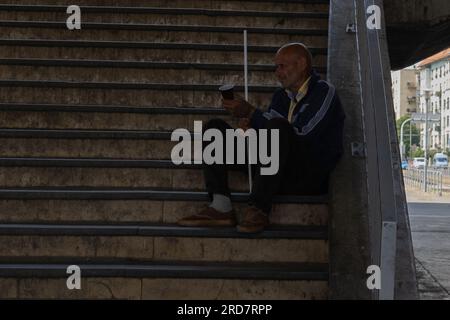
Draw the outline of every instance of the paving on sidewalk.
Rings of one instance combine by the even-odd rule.
[[[418,188],[413,188],[406,185],[406,196],[408,204],[415,259],[419,296],[421,300],[450,300],[450,275],[448,268],[450,257],[447,244],[450,243],[450,209],[450,193],[443,193],[441,197],[436,193],[424,192]]]
[[[442,285],[424,265],[417,259],[415,259],[416,271],[418,286],[419,296],[420,300],[450,300],[450,294],[446,288],[442,286]]]

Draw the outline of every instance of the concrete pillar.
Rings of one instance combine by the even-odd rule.
[[[344,141],[345,153],[332,178],[331,191],[330,252],[330,299],[371,299],[371,292],[367,289],[366,282],[367,277],[366,270],[370,263],[368,228],[367,178],[365,158],[356,158],[351,155],[351,142],[364,142],[364,130],[361,103],[361,98],[357,51],[356,34],[346,32],[346,24],[355,23],[355,9],[353,0],[330,0],[330,7],[329,44],[328,51],[328,79],[336,88],[342,102],[346,115],[344,134]]]

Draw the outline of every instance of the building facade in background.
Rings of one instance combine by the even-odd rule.
[[[411,115],[411,113],[417,112],[417,107],[416,103],[417,95],[416,93],[417,89],[417,77],[418,71],[413,68],[409,68],[401,70],[395,71],[391,73],[392,79],[392,86],[393,100],[396,119],[397,120],[405,115]]]
[[[417,96],[418,112],[425,113],[428,103],[428,113],[436,114],[440,114],[440,123],[429,124],[428,143],[429,149],[439,149],[445,151],[450,149],[450,58],[450,48],[445,50],[422,61],[416,65],[418,71],[417,92]],[[418,124],[421,136],[421,146],[424,146],[425,134],[425,124]]]

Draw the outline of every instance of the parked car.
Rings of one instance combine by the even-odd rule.
[[[423,169],[425,166],[425,158],[423,157],[416,157],[418,158],[414,158],[413,163],[413,167],[419,169]]]
[[[436,153],[433,158],[433,167],[438,168],[447,168],[448,166],[448,157],[446,154],[442,153]]]
[[[409,167],[408,161],[407,160],[403,160],[401,164],[401,168],[404,169],[408,169]]]

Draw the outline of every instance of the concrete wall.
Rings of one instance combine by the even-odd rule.
[[[428,112],[431,113],[436,113],[441,115],[441,122],[437,124],[430,124],[429,141],[429,148],[434,149],[439,148],[446,149],[450,149],[450,62],[447,58],[443,60],[437,61],[421,68],[419,86],[420,96],[418,109],[424,113],[426,108],[426,98],[423,90],[428,86],[432,89],[430,96],[430,102]],[[419,125],[421,132],[421,145],[424,146],[424,124]],[[429,83],[427,83],[426,78],[427,72],[429,75]],[[440,131],[437,130],[440,125]]]
[[[339,165],[333,176],[331,187],[332,198],[330,202],[331,219],[330,224],[330,299],[372,299],[372,294],[366,286],[366,270],[370,263],[369,233],[366,162],[364,158],[353,158],[351,152],[351,142],[364,142],[364,128],[361,104],[361,95],[358,65],[357,44],[355,35],[346,33],[345,28],[347,23],[355,20],[355,9],[353,0],[331,0],[330,5],[331,13],[330,17],[328,75],[328,79],[336,88],[341,100],[346,116],[344,132],[344,144],[345,152]]]

